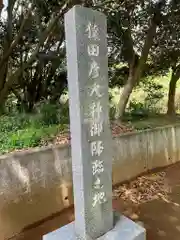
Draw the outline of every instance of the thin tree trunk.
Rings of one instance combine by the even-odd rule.
[[[129,75],[127,83],[125,85],[121,97],[120,95],[119,108],[116,116],[116,120],[117,119],[121,120],[123,116],[130,96],[135,85],[137,85],[140,80],[145,65],[147,60],[150,49],[153,43],[153,40],[156,34],[157,24],[152,19],[150,23],[150,26],[145,39],[144,45],[142,51],[141,56],[139,59],[137,66],[136,65],[135,57],[135,53],[131,60],[131,62],[129,65]]]
[[[134,87],[134,77],[131,73],[128,78],[127,82],[124,86],[123,90],[120,96],[120,100],[119,100],[117,112],[116,119],[120,119],[121,120],[124,114],[125,109],[128,102],[131,94]]]
[[[167,114],[170,116],[174,116],[176,115],[175,104],[175,100],[176,88],[176,84],[179,78],[176,74],[175,75],[173,71],[172,75],[169,85],[168,103],[167,106],[168,110],[167,108]]]
[[[5,97],[2,98],[1,96],[0,101],[0,115],[5,112],[5,105],[7,98]]]

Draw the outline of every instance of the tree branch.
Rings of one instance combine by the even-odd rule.
[[[157,4],[155,9],[154,10],[154,14],[151,20],[150,21],[150,25],[146,36],[142,50],[141,57],[140,57],[138,66],[136,70],[136,74],[135,79],[136,83],[139,80],[144,69],[144,67],[148,57],[151,46],[152,48],[154,38],[156,35],[157,27],[161,20],[161,12],[162,2],[165,0],[163,0],[158,3]]]
[[[42,31],[41,37],[38,44],[36,48],[27,62],[23,64],[21,68],[17,69],[15,73],[10,76],[5,84],[4,88],[1,93],[2,96],[6,94],[6,93],[13,83],[13,82],[17,81],[18,78],[26,68],[28,68],[36,59],[36,57],[38,53],[40,48],[44,43],[46,40],[48,36],[51,32],[54,26],[58,21],[61,16],[64,15],[65,10],[67,5],[65,4],[59,13],[55,16],[55,13],[49,21],[47,25],[47,27],[43,33]],[[0,95],[0,99],[1,101],[1,97]]]
[[[18,34],[14,40],[11,44],[8,50],[2,58],[0,62],[0,68],[2,68],[4,64],[4,63],[9,57],[12,53],[13,49],[15,48],[22,36],[24,28],[28,19],[29,19],[30,14],[31,16],[32,9],[29,9],[27,14],[22,23]]]

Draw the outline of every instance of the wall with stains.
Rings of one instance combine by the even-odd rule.
[[[62,146],[39,148],[22,152],[18,152],[2,156],[0,156],[0,239],[7,239],[20,232],[29,225],[39,221],[55,213],[59,212],[73,204],[72,176],[71,163],[71,153],[69,144]],[[180,160],[180,125],[169,126],[148,131],[124,134],[113,139],[113,184],[117,184],[134,177],[148,170],[169,165]]]

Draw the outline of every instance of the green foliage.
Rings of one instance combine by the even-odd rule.
[[[40,105],[39,112],[39,119],[38,119],[40,123],[47,126],[48,125],[54,124],[58,124],[59,123],[58,114],[58,106],[54,104],[47,104],[49,103]]]
[[[4,115],[0,117],[0,152],[5,153],[17,149],[28,148],[44,145],[44,143],[49,143],[58,133],[67,129],[68,119],[68,105],[66,104],[61,106],[59,105],[48,104],[43,103],[37,107],[38,112],[35,114],[20,114],[14,113],[10,115]]]
[[[122,64],[117,64],[110,67],[109,68],[109,86],[112,88],[117,86],[118,87],[122,87],[126,83],[128,76],[129,72],[129,68],[126,66]]]
[[[139,99],[134,97],[130,102],[129,104],[128,111],[134,118],[142,118],[147,117],[151,114],[159,113],[161,109],[160,108],[158,105],[158,104],[162,99],[164,97],[163,86],[158,83],[154,82],[152,78],[146,78],[140,85],[138,88],[142,90],[143,93],[144,91],[144,99]]]
[[[39,146],[45,141],[49,141],[54,138],[57,133],[63,129],[62,125],[61,127],[57,125],[53,125],[48,127],[43,127],[38,129],[31,127],[29,127],[25,129],[18,130],[14,132],[10,132],[5,134],[4,136],[0,138],[0,151],[2,152],[6,152],[11,151],[15,149],[29,148]]]
[[[109,101],[110,105],[109,114],[110,120],[114,120],[115,118],[116,111],[116,107],[113,102],[113,95],[110,89],[109,94]]]
[[[0,121],[0,133],[6,133],[12,131],[14,131],[25,128],[26,127],[29,125],[29,121],[28,116],[23,114],[18,114],[20,115],[10,116],[5,115],[1,116]]]
[[[68,124],[69,122],[69,111],[68,102],[63,104],[56,104],[46,103],[43,102],[37,106],[37,111],[39,113],[34,116],[34,122],[36,126],[40,124],[46,126],[48,126],[54,124]]]
[[[55,134],[58,125],[64,126],[69,123],[69,114],[68,101],[64,104],[57,103],[67,86],[66,63],[64,41],[64,14],[74,3],[74,1],[58,0],[46,1],[32,1],[32,12],[27,19],[26,24],[21,20],[26,19],[27,10],[29,9],[29,3],[23,0],[23,12],[17,12],[16,6],[18,2],[15,0],[12,10],[13,19],[0,20],[0,44],[1,60],[8,52],[12,53],[7,58],[0,68],[0,80],[1,86],[8,86],[8,90],[5,97],[6,103],[0,102],[2,106],[1,112],[8,115],[3,115],[0,119],[0,150],[28,147],[33,147],[41,144],[42,139]],[[149,53],[146,63],[146,68],[141,67],[142,72],[141,76],[149,76],[153,74],[166,74],[170,67],[174,67],[175,63],[179,66],[180,47],[179,42],[180,30],[179,26],[180,20],[180,3],[173,1],[165,1],[161,0],[155,1],[142,0],[133,1],[127,0],[121,1],[113,0],[111,1],[100,1],[103,3],[94,3],[94,8],[103,12],[108,16],[108,27],[109,65],[109,85],[113,88],[116,86],[121,87],[126,84],[129,74],[129,67],[132,66],[134,71],[139,64],[139,59],[146,59],[143,53]],[[146,79],[139,87],[144,94],[142,100],[138,97],[131,99],[128,110],[133,117],[146,117],[150,114],[159,111],[159,103],[162,99],[164,95],[161,85],[154,83],[152,79]],[[153,41],[148,44],[149,35],[151,23],[157,25],[157,34],[153,37]],[[112,96],[110,96],[110,118],[114,119],[116,107],[112,100]],[[84,4],[91,7],[92,1],[86,0],[78,0],[76,4]],[[27,111],[35,114],[17,114],[17,104],[20,112]],[[13,24],[7,40],[6,38],[7,27]],[[6,45],[11,46],[16,43],[11,52],[6,50]],[[149,50],[143,48],[147,45],[152,45]],[[38,45],[40,41],[41,46],[37,54]],[[19,31],[21,28],[21,24],[24,24],[23,31]],[[13,81],[9,81],[10,76],[14,77]],[[4,46],[4,40],[9,41]],[[118,90],[118,99],[120,94]],[[52,24],[53,28],[49,28]],[[6,80],[3,76],[7,76]],[[41,99],[45,99],[43,103]],[[3,66],[10,66],[6,68]]]
[[[152,81],[152,79],[148,81],[147,82],[145,85],[143,89],[146,94],[147,92],[147,96],[145,98],[145,107],[147,110],[148,108],[150,112],[156,112],[156,106],[160,100],[164,97],[163,88],[163,86]]]
[[[137,118],[147,117],[149,113],[149,111],[145,106],[144,104],[138,101],[134,100],[130,101],[128,110],[129,110],[130,113],[132,117]]]
[[[68,103],[69,105],[68,101],[65,103],[60,105],[60,107],[58,113],[58,118],[61,124],[69,124],[69,107]]]
[[[110,111],[109,114],[110,120],[114,120],[115,118],[116,111],[116,107],[115,106],[111,106],[113,107],[110,107]]]

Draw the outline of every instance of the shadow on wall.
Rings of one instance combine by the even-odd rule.
[[[53,214],[59,212],[73,204],[71,162],[70,145],[45,148],[34,149],[23,152],[15,153],[0,157],[0,239],[9,238],[15,234],[20,232],[29,225],[44,219]],[[114,155],[113,164],[113,184],[118,184],[122,182],[133,178],[151,169],[168,165],[177,162],[180,158],[180,126],[169,126],[162,128],[158,128],[154,130],[135,133],[130,133],[114,138],[113,143],[113,151]]]
[[[69,165],[70,163],[68,156],[69,152],[66,147],[65,150],[61,149],[61,156],[58,149],[53,149],[49,148],[41,151],[13,154],[9,155],[8,160],[5,156],[1,157],[0,166],[0,187],[1,191],[0,198],[0,239],[4,239],[6,237],[10,237],[19,232],[28,225],[47,217],[68,207],[73,204],[72,195],[71,173]]]

